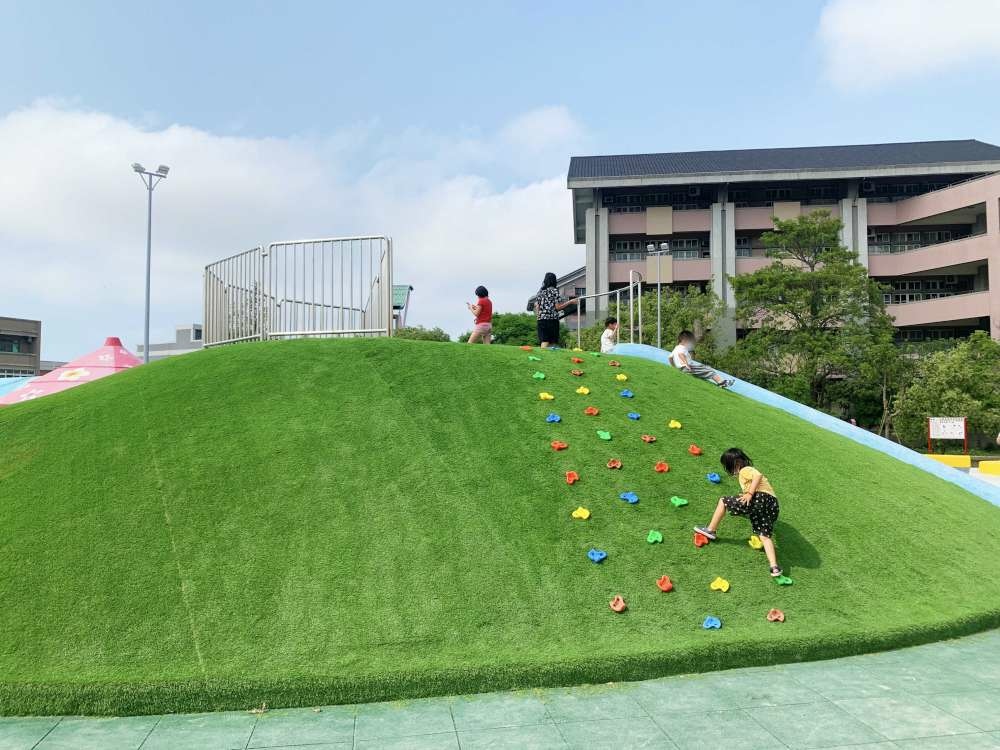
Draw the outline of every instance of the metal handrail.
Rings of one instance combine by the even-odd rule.
[[[621,311],[621,297],[623,292],[628,292],[629,310],[629,343],[636,343],[635,338],[636,329],[635,324],[637,316],[638,322],[638,343],[642,344],[642,311],[641,298],[643,278],[640,272],[633,270],[629,270],[629,284],[624,288],[582,295],[575,298],[577,305],[576,315],[577,347],[580,348],[582,343],[581,307],[579,303],[588,299],[595,299],[607,296],[615,295],[617,309]],[[636,317],[634,302],[636,293],[639,298],[638,312]],[[616,334],[616,339],[620,337],[620,327]]]

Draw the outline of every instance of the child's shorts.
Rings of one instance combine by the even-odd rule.
[[[765,492],[756,492],[748,503],[743,504],[738,496],[731,496],[722,498],[724,505],[729,513],[734,516],[745,516],[749,518],[753,533],[759,536],[773,537],[773,527],[779,513],[779,504],[777,498]]]

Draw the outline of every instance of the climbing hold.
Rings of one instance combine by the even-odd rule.
[[[688,449],[689,454],[693,456],[698,456],[702,455],[702,449],[693,443]]]
[[[599,549],[593,548],[588,551],[587,555],[590,560],[595,563],[600,563],[607,558],[607,553]]]
[[[544,401],[553,400],[555,398],[553,394],[546,392],[539,392],[539,399]]]
[[[589,352],[590,356],[597,358],[601,358],[601,354],[597,352]]]
[[[578,347],[573,347],[571,351],[576,352],[583,352],[584,350],[582,348]]]
[[[580,506],[572,512],[571,515],[574,519],[582,520],[586,520],[590,518],[591,513],[586,507]]]
[[[631,491],[626,491],[619,494],[620,499],[632,505],[638,503],[639,499],[636,493]]]
[[[624,389],[620,392],[620,396],[624,397],[625,398],[633,398],[634,395],[632,391],[628,389]]]
[[[700,533],[696,532],[693,537],[694,545],[699,548],[708,544],[709,540],[707,537]]]
[[[590,393],[590,389],[585,386],[581,386],[575,390],[576,393],[582,395],[587,395]]]
[[[752,549],[759,550],[763,548],[763,544],[758,535],[753,535],[749,538],[748,543]]]
[[[639,413],[635,412],[629,412],[627,415],[628,418],[635,421],[635,420],[639,420],[641,415]]]
[[[720,577],[716,577],[710,584],[710,589],[714,591],[719,591],[723,593],[728,592],[730,585],[729,581]]]
[[[684,498],[677,496],[671,496],[670,502],[676,507],[680,507],[684,506],[688,504],[688,500]]]
[[[721,478],[719,474],[714,472],[709,472],[711,473],[706,474],[706,479],[711,482],[715,484],[719,484],[721,482]]]
[[[612,367],[619,367],[622,365],[616,360],[612,360],[607,364]]]
[[[707,616],[704,621],[702,627],[705,629],[720,629],[722,624],[720,619],[716,617],[712,616]]]
[[[556,413],[549,413],[546,418],[546,422],[551,423],[557,423],[561,421],[561,417]]]
[[[607,461],[607,468],[612,469],[622,469],[622,460],[614,458]]]
[[[600,413],[598,408],[593,406],[589,406],[584,410],[584,414],[588,416],[595,416]]]
[[[534,361],[536,362],[541,361],[541,358],[535,355],[529,355],[527,359],[529,360],[527,361]]]
[[[624,612],[627,608],[626,602],[620,595],[616,595],[611,601],[609,606],[614,612],[619,613]]]
[[[583,362],[584,360],[578,357],[573,357],[571,358],[571,362],[575,364],[579,364]]]
[[[551,448],[556,451],[560,451],[564,450],[568,448],[568,444],[561,441],[556,440],[551,442]]]
[[[666,593],[673,589],[673,585],[671,580],[668,575],[664,575],[657,579],[656,584],[661,591]]]
[[[597,436],[601,439],[609,442],[612,438],[610,431],[601,430],[597,430]]]
[[[584,371],[578,369],[574,369],[570,371],[570,374],[574,376],[579,377],[584,375]]]
[[[628,380],[628,376],[624,373],[620,373],[615,376],[617,381],[624,382]]]
[[[524,351],[532,351],[533,347],[529,345],[523,345],[519,348]]]
[[[543,380],[547,377],[546,376],[543,372],[537,371],[533,373],[532,377],[535,379],[539,380]]]
[[[662,543],[663,539],[662,533],[657,530],[650,530],[648,534],[646,539],[649,544]]]
[[[669,421],[668,426],[671,429],[682,429],[682,424],[678,421],[673,419]]]
[[[572,470],[565,473],[565,479],[567,484],[571,485],[579,480],[579,476],[577,472]]]
[[[784,575],[779,575],[773,579],[777,585],[792,585],[793,581],[791,578]]]
[[[653,467],[655,472],[660,473],[665,473],[669,471],[669,465],[663,461],[659,461]]]
[[[773,608],[767,612],[766,619],[770,622],[785,622],[785,615],[783,611],[779,609]]]
[[[652,435],[647,434],[643,434],[641,437],[642,441],[648,443],[652,443],[656,441],[656,437]]]

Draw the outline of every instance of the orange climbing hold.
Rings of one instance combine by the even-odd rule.
[[[658,473],[665,473],[669,471],[669,465],[663,461],[659,461],[654,466],[654,471]]]
[[[567,484],[571,485],[579,480],[579,474],[575,471],[566,471],[565,477]]]
[[[657,587],[663,592],[668,592],[673,589],[673,585],[671,579],[666,575],[662,575],[656,582]]]
[[[767,613],[766,617],[769,622],[785,622],[785,614],[779,609],[773,608]]]
[[[609,605],[612,610],[617,613],[622,613],[628,608],[625,601],[620,595],[616,595],[611,601]]]
[[[700,533],[696,532],[693,537],[694,545],[699,548],[704,546],[709,543],[709,539],[704,535]]]
[[[622,469],[622,460],[614,458],[607,461],[607,468],[612,469]]]
[[[524,351],[532,351],[533,347],[529,345],[523,345],[519,348]]]
[[[600,413],[598,408],[593,406],[589,406],[584,410],[584,414],[588,416],[596,416]]]
[[[703,452],[701,448],[695,444],[691,444],[688,449],[689,454],[693,456],[700,456]]]
[[[652,443],[656,441],[656,437],[652,435],[647,434],[643,434],[641,437],[642,441],[648,443]]]
[[[614,367],[620,367],[621,363],[616,360],[612,360],[610,361],[609,362],[609,366]]]
[[[578,357],[575,356],[571,358],[571,362],[575,364],[579,364],[583,363],[584,360]]]
[[[560,451],[564,450],[568,448],[568,444],[559,440],[551,441],[551,448],[556,451]]]

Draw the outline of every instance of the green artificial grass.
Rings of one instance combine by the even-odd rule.
[[[845,655],[961,634],[1000,624],[1000,511],[957,487],[792,417],[651,362],[622,358],[622,369],[584,353],[583,377],[570,376],[572,352],[536,352],[538,363],[520,349],[388,340],[249,343],[159,362],[0,413],[0,713],[139,713],[326,704],[623,679]],[[742,446],[774,484],[783,508],[775,535],[781,562],[794,585],[775,586],[762,553],[749,548],[746,519],[725,518],[718,542],[696,550],[690,527],[707,522],[720,494],[735,494],[735,481],[706,482],[723,449]],[[615,615],[607,604],[616,593],[626,598],[628,612]],[[716,575],[733,584],[725,595],[708,589]],[[591,546],[609,553],[600,566],[586,559]],[[665,595],[654,584],[665,573],[677,588]],[[765,621],[771,607],[786,611],[785,624]],[[701,629],[707,614],[722,619],[721,631]],[[588,522],[570,518],[579,504],[593,511]],[[636,506],[617,499],[624,490],[639,494]],[[663,533],[662,544],[646,543],[651,528]],[[652,470],[661,458],[672,467],[663,475]],[[618,472],[604,466],[614,456],[625,464]],[[691,501],[677,509],[668,500],[675,494]],[[556,438],[570,445],[560,453],[548,446]],[[563,477],[570,469],[581,475],[573,487]],[[545,422],[550,410],[563,416],[559,425]],[[688,455],[690,443],[701,445],[703,457]],[[602,410],[598,417],[583,416],[588,404]]]

